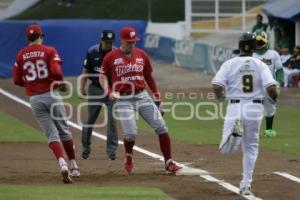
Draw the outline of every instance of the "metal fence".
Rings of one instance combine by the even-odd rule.
[[[229,33],[238,33],[243,32],[247,30],[252,26],[254,21],[257,14],[260,10],[259,5],[260,5],[266,2],[266,0],[185,0],[185,16],[187,31],[187,35],[190,35],[192,33],[212,33],[216,32]]]

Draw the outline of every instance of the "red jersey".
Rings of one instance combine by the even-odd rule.
[[[131,58],[127,57],[122,53],[120,49],[116,49],[110,52],[105,56],[101,66],[100,73],[105,75],[111,79],[114,86],[114,90],[121,93],[127,93],[131,94],[138,91],[145,89],[145,80],[153,93],[158,93],[158,91],[154,80],[152,77],[152,67],[149,59],[146,53],[140,49],[134,47]]]
[[[26,47],[19,51],[17,55],[15,64],[13,68],[13,80],[15,84],[25,87],[27,96],[30,96],[44,93],[50,91],[51,85],[54,81],[63,79],[63,74],[61,68],[61,64],[62,62],[55,48],[51,47],[41,44],[34,44]]]

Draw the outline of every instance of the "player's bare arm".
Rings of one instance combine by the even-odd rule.
[[[85,68],[83,68],[82,74],[82,78],[80,80],[80,92],[79,97],[82,98],[85,96],[86,96],[86,83],[88,78],[87,73],[88,75],[88,70]]]
[[[159,91],[157,87],[157,85],[153,77],[152,73],[149,73],[145,75],[145,80],[148,86],[152,92],[153,94],[154,101],[156,105],[159,109],[160,110],[162,115],[163,115],[163,105],[160,92]]]
[[[219,101],[225,100],[223,99],[225,98],[224,91],[224,87],[220,85],[214,84],[213,85],[213,89],[216,96]]]
[[[275,102],[278,95],[277,90],[277,89],[276,85],[272,85],[266,88],[267,92],[271,98],[272,98]]]
[[[145,80],[153,95],[153,98],[154,102],[160,111],[163,117],[164,113],[163,108],[163,103],[161,97],[161,95],[159,91],[155,80],[152,74],[153,73],[147,73],[149,74],[145,74]]]
[[[109,88],[107,76],[103,74],[100,74],[99,76],[99,80],[100,84],[103,89],[105,93],[109,95],[110,91],[109,93]]]
[[[99,79],[100,84],[104,91],[109,97],[112,100],[118,100],[120,97],[120,93],[118,92],[112,92],[110,87],[109,86],[107,76],[103,74],[100,74]]]
[[[157,85],[153,77],[152,73],[147,74],[145,76],[145,80],[148,86],[153,94],[155,102],[156,101],[161,101],[161,96],[159,91],[158,90]]]

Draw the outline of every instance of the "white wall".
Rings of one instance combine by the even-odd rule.
[[[186,31],[185,22],[169,23],[157,23],[149,22],[146,29],[146,33],[153,34],[166,37],[172,38],[178,40],[184,39],[186,36]]]
[[[5,19],[16,15],[23,12],[24,11],[30,7],[38,2],[40,0],[14,0],[14,2],[5,10],[0,13],[0,19]]]

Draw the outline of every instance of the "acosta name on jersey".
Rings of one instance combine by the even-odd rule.
[[[35,57],[44,58],[45,54],[45,52],[37,51],[32,51],[34,52],[29,52],[22,55],[24,60]]]

